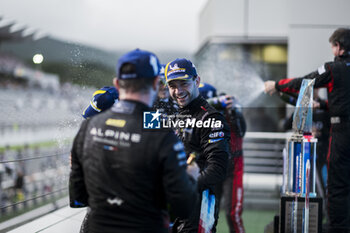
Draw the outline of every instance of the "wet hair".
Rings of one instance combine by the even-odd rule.
[[[156,77],[152,78],[144,78],[124,79],[119,79],[119,84],[120,88],[124,89],[131,92],[145,92],[150,89]],[[121,66],[120,70],[120,74],[130,74],[135,73],[135,68],[134,64],[130,63],[126,63]]]
[[[332,35],[330,36],[329,41],[331,43],[334,45],[336,45],[336,43],[339,43],[341,49],[343,49],[346,51],[350,51],[350,29],[348,28],[338,28],[338,29],[334,31]]]

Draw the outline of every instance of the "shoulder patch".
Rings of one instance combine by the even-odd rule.
[[[110,118],[106,120],[105,124],[111,126],[122,128],[125,126],[126,122],[125,120],[121,119],[114,119]]]
[[[174,144],[173,148],[175,151],[179,151],[184,150],[184,147],[182,142],[176,142],[178,143]]]
[[[321,75],[326,72],[325,65],[323,65],[319,67],[318,70],[318,74]]]
[[[208,143],[215,143],[219,141],[223,140],[223,138],[219,138],[215,139],[210,139],[209,138]]]

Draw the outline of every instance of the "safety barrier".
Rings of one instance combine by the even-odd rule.
[[[283,155],[282,157],[283,149],[286,144],[286,140],[290,135],[290,133],[260,132],[247,132],[246,136],[245,136],[243,145],[244,161],[244,199],[245,208],[256,208],[276,210],[278,207],[281,185],[282,185],[283,165]]]
[[[68,180],[69,172],[69,148],[65,148],[63,152],[61,148],[59,151],[39,149],[27,149],[26,153],[23,150],[21,156],[19,152],[7,151],[7,158],[0,161],[0,166],[7,166],[14,172],[24,170],[23,183],[21,187],[14,173],[10,174],[6,174],[6,169],[4,169],[1,185],[0,220],[6,219],[16,215],[28,209],[32,209],[49,202],[53,202],[63,196],[67,195]],[[248,132],[245,137],[243,146],[244,154],[244,167],[245,207],[249,207],[276,208],[278,205],[278,200],[280,188],[282,181],[283,163],[282,152],[289,134],[283,133],[272,133]],[[16,166],[9,166],[16,163]]]
[[[69,152],[68,148],[63,149],[30,149],[28,148],[17,151],[10,150],[2,152],[0,162],[0,222],[24,212],[38,207],[42,205],[56,200],[67,195],[69,168]]]

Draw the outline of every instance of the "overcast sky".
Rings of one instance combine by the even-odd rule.
[[[198,17],[207,0],[103,0],[0,0],[0,16],[4,19],[0,21],[0,25],[12,21],[17,22],[17,28],[27,26],[30,30],[26,31],[27,34],[31,30],[38,30],[37,36],[45,34],[58,38],[90,45],[109,50],[115,50],[119,49],[128,50],[137,47],[149,50],[169,50],[193,52],[198,48]]]

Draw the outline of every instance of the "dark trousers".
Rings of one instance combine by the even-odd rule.
[[[350,232],[350,122],[344,122],[339,124],[333,124],[331,130],[330,145],[328,157],[328,208],[330,223],[330,227],[329,232],[335,232],[339,233],[346,232],[346,233]]]

